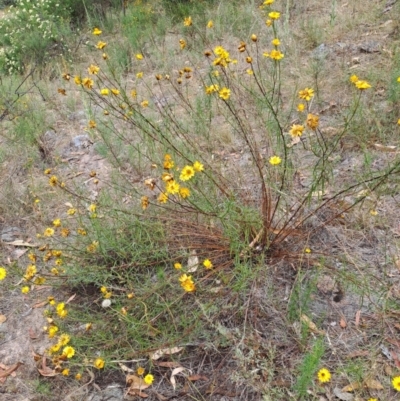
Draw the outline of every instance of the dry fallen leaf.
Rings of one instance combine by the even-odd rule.
[[[341,318],[339,323],[341,328],[343,328],[343,329],[347,327],[347,325],[346,321],[343,317]]]
[[[188,376],[188,380],[192,381],[196,381],[201,380],[207,381],[209,379],[206,376],[197,374],[192,375]]]
[[[334,388],[333,392],[336,397],[343,401],[352,401],[354,397],[353,395],[346,392],[342,392],[344,391],[337,388]]]
[[[387,146],[376,143],[374,145],[375,149],[376,149],[383,152],[395,152],[396,150],[396,146]]]
[[[178,362],[170,361],[159,361],[161,362],[156,361],[155,360],[154,365],[162,367],[172,368],[176,368],[181,366]]]
[[[123,371],[132,373],[136,371],[135,370],[130,368],[125,365],[121,363],[118,363],[118,364],[121,368]]]
[[[14,373],[19,367],[20,366],[24,364],[21,362],[17,362],[17,363],[8,367],[5,365],[1,365],[0,376],[0,383],[4,383],[6,381],[7,377],[11,375],[15,376],[15,373]]]
[[[154,360],[158,360],[159,359],[163,356],[165,355],[169,355],[174,354],[179,352],[184,348],[182,347],[171,347],[173,348],[168,348],[160,349],[156,351],[152,354],[150,355],[150,359]]]
[[[197,269],[199,265],[199,258],[197,257],[196,250],[192,250],[188,259],[187,266],[187,271],[190,273],[195,272]]]
[[[5,315],[1,314],[0,317],[0,323],[2,323],[6,321],[7,319],[7,317]]]
[[[34,244],[26,242],[22,240],[14,240],[16,241],[8,242],[3,242],[7,245],[20,246],[34,247],[38,247],[39,246],[38,244]]]
[[[384,388],[380,382],[374,379],[366,379],[363,383],[364,387],[365,387],[371,390],[383,390]]]
[[[325,331],[318,329],[316,325],[305,315],[303,314],[300,319],[300,320],[308,326],[310,330],[316,334],[318,334],[325,335]]]
[[[46,357],[47,356],[43,355],[42,360],[42,369],[40,369],[38,368],[39,373],[43,376],[48,377],[52,377],[58,375],[58,373],[54,370],[46,366]]]
[[[189,371],[187,372],[191,373],[190,370],[187,369],[183,367],[180,367],[173,369],[173,372],[172,370],[170,381],[175,391],[176,387],[176,383],[175,376],[185,371]]]
[[[35,333],[33,329],[31,328],[29,328],[28,333],[29,331],[29,336],[31,339],[35,339],[39,338],[39,335]]]
[[[358,382],[354,382],[342,388],[341,392],[353,392],[355,390],[359,389],[361,386],[362,385]]]
[[[146,383],[143,378],[139,377],[135,375],[127,375],[126,378],[126,382],[129,387],[128,393],[131,390],[143,390],[151,386],[147,384]]]

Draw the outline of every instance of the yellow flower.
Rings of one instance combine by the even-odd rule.
[[[190,196],[190,191],[189,189],[185,187],[181,187],[179,191],[179,195],[184,199],[185,199]]]
[[[158,200],[159,203],[165,203],[163,204],[167,203],[168,199],[168,195],[164,193],[160,193],[160,195],[159,195],[157,200]]]
[[[96,204],[91,204],[90,206],[89,204],[88,210],[92,213],[96,212],[97,206]]]
[[[276,38],[274,39],[273,39],[271,43],[273,44],[271,45],[278,46],[280,45],[280,40]]]
[[[354,73],[350,78],[350,82],[354,83],[358,81],[359,80],[357,76],[358,75],[354,75]]]
[[[58,344],[53,345],[50,349],[50,353],[57,353],[60,349],[62,347]]]
[[[100,50],[104,48],[107,44],[106,42],[99,41],[95,47],[98,49],[100,49]]]
[[[265,0],[263,4],[264,5],[270,5],[274,3],[274,0]]]
[[[284,55],[281,51],[277,50],[273,49],[269,55],[269,57],[273,59],[278,61],[282,59],[283,57],[284,59]]]
[[[141,199],[141,204],[142,210],[146,210],[148,208],[149,204],[149,198],[146,196],[142,196]]]
[[[138,367],[136,372],[137,372],[138,375],[141,376],[145,373],[145,369],[142,367]]]
[[[65,309],[65,303],[62,302],[62,303],[57,304],[56,308],[57,314],[61,312],[61,311]]]
[[[143,72],[138,72],[136,75],[137,78],[140,79],[143,77]]]
[[[69,335],[64,333],[64,334],[61,335],[58,342],[61,346],[63,346],[67,345],[70,341],[70,337]]]
[[[377,401],[379,400],[375,398],[372,398],[368,399],[368,401]]]
[[[268,16],[271,20],[276,20],[280,18],[280,13],[275,11],[273,11],[269,13]]]
[[[323,368],[318,371],[317,376],[320,383],[325,383],[329,382],[331,378],[331,374],[328,369],[324,368]]]
[[[203,164],[198,161],[195,161],[193,165],[194,170],[197,172],[201,172],[205,169],[204,168]]]
[[[52,170],[49,168],[44,170],[44,174],[49,175],[50,174]]]
[[[52,224],[54,225],[52,226],[59,227],[61,226],[61,222],[60,219],[56,219],[54,220],[53,220]]]
[[[269,159],[269,163],[272,165],[279,165],[281,162],[282,161],[280,157],[278,156],[273,156]]]
[[[68,314],[68,311],[67,310],[63,310],[58,314],[60,318],[64,319]]]
[[[247,58],[246,56],[246,62],[251,64],[253,60],[252,57],[248,56]]]
[[[57,326],[51,326],[48,331],[49,338],[53,338],[56,334],[58,331],[59,330]]]
[[[62,228],[64,229],[61,229],[60,233],[63,238],[64,236],[64,238],[69,236],[70,232],[71,231],[67,228]]]
[[[400,391],[400,376],[397,376],[392,379],[392,384],[393,388],[397,391]]]
[[[97,66],[92,64],[88,67],[88,72],[89,74],[93,74],[97,75],[100,70],[101,69]]]
[[[179,192],[180,186],[176,181],[172,180],[171,180],[166,183],[166,189],[167,193],[171,194],[175,194]]]
[[[102,32],[99,28],[95,27],[92,32],[92,34],[97,36],[101,34]]]
[[[355,85],[358,89],[363,90],[370,88],[371,88],[371,86],[367,81],[363,80],[359,80],[355,82]]]
[[[211,261],[208,259],[207,259],[203,261],[203,264],[206,269],[212,269],[213,265]]]
[[[397,79],[397,83],[398,81],[400,84],[400,77],[398,77]]]
[[[77,210],[75,208],[71,208],[67,210],[67,215],[73,215],[75,214]]]
[[[51,271],[51,273],[55,275],[59,275],[59,272],[57,268],[52,268]]]
[[[120,93],[121,92],[117,89],[113,88],[112,90],[111,88],[111,91],[113,95],[118,96]]]
[[[38,285],[42,285],[46,282],[46,278],[42,277],[36,277],[34,281],[34,284]]]
[[[163,164],[163,168],[167,170],[172,169],[174,167],[174,163],[173,160],[169,159],[166,159],[165,157]]]
[[[164,182],[167,182],[173,180],[174,178],[172,174],[166,172],[162,174],[162,177],[161,177]]]
[[[85,77],[82,81],[82,85],[88,89],[92,89],[94,84],[94,81],[92,79]]]
[[[305,88],[304,90],[299,91],[299,95],[298,93],[300,99],[303,99],[309,102],[314,95],[314,90],[309,88]]]
[[[191,166],[187,165],[181,169],[180,180],[183,181],[187,181],[191,179],[194,176],[195,172],[194,168]]]
[[[223,99],[224,100],[228,100],[230,97],[230,93],[231,93],[230,89],[229,89],[225,87],[223,88],[219,91],[219,97]]]
[[[251,39],[253,42],[257,42],[258,39],[256,35],[254,34],[251,35]]]
[[[47,237],[50,237],[54,235],[54,229],[52,228],[46,228],[46,230],[45,230],[43,235]]]
[[[110,89],[105,88],[103,89],[101,89],[100,94],[103,96],[108,96],[110,91],[108,90]]]
[[[265,25],[266,23],[267,27],[270,27],[272,24],[272,20],[268,19],[270,20],[266,20]]]
[[[184,22],[184,26],[191,26],[192,24],[192,19],[190,15],[189,17],[185,17]]]
[[[112,292],[110,291],[106,291],[108,292],[104,293],[104,298],[106,299],[110,299],[112,296]]]
[[[75,352],[74,348],[70,346],[66,346],[63,350],[62,354],[68,358],[68,359],[72,358],[75,354]]]
[[[68,376],[69,374],[69,369],[67,368],[65,369],[63,369],[61,373],[63,376]]]
[[[34,265],[28,265],[26,269],[24,277],[26,280],[30,280],[37,272],[36,266]]]
[[[98,369],[100,369],[104,368],[105,364],[105,361],[101,358],[97,358],[94,362],[94,367]]]
[[[89,245],[88,245],[86,249],[87,249],[87,251],[91,253],[95,253],[99,245],[99,242],[98,241],[94,241]]]
[[[30,290],[29,286],[24,286],[21,288],[21,292],[24,294],[27,294]]]
[[[312,252],[310,248],[305,248],[304,251],[305,253],[310,254]]]
[[[133,293],[129,293],[128,295],[127,293],[127,298],[130,299],[131,299],[135,296],[134,295]]]
[[[219,86],[215,84],[215,85],[206,86],[206,94],[211,94],[219,90]]]
[[[184,274],[179,278],[179,280],[183,289],[187,292],[191,292],[195,291],[195,285],[191,277],[192,276],[186,276],[188,275]]]
[[[179,42],[181,51],[182,50],[186,47],[186,41],[184,39],[180,39]]]
[[[87,234],[86,230],[82,229],[83,228],[79,228],[78,227],[77,232],[79,235],[86,236]]]
[[[81,373],[77,373],[75,376],[76,381],[77,380],[80,380],[82,377]]]
[[[148,100],[144,100],[141,102],[141,106],[144,108],[148,107],[149,103],[149,101]]]
[[[92,329],[92,323],[87,323],[85,326],[85,330],[88,331]]]
[[[305,128],[301,125],[299,125],[293,124],[289,132],[290,133],[292,137],[300,137],[302,134]]]
[[[81,85],[82,82],[80,77],[79,76],[75,76],[74,79],[75,84],[77,85]]]
[[[379,215],[377,214],[379,213],[375,210],[370,210],[370,214],[373,216]]]
[[[174,268],[178,270],[181,269],[182,269],[182,264],[177,262],[177,263],[174,264]]]
[[[207,28],[212,28],[213,26],[214,25],[212,20],[209,20],[207,24]]]
[[[141,54],[136,54],[136,59],[141,60],[143,60],[143,55]]]
[[[253,70],[249,69],[247,69],[246,72],[248,75],[254,75],[254,74]]]
[[[301,103],[300,102],[297,106],[297,111],[302,112],[304,111],[305,107],[305,105]]]
[[[154,380],[154,376],[150,374],[148,374],[144,377],[144,381],[147,385],[151,385],[152,384]]]
[[[5,279],[7,275],[7,271],[4,267],[0,267],[0,281],[4,280]]]
[[[317,115],[309,114],[307,115],[307,119],[306,121],[307,125],[310,129],[315,130],[318,126],[319,122],[319,118]]]
[[[53,175],[53,176],[50,177],[49,181],[49,185],[53,187],[57,185],[58,183],[58,179],[57,177]]]
[[[108,55],[106,53],[102,53],[102,57],[105,61],[106,60],[108,59]]]

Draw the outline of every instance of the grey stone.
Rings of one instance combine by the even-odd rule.
[[[22,231],[17,227],[6,227],[1,230],[0,235],[1,240],[5,242],[11,242],[17,238],[22,234]]]
[[[7,323],[1,323],[0,326],[0,333],[6,333],[8,331],[8,327]]]
[[[316,48],[312,51],[312,53],[313,57],[317,59],[322,59],[326,57],[329,53],[330,51],[327,45],[323,44],[321,44]]]

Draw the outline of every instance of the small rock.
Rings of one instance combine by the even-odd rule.
[[[374,41],[370,41],[359,45],[359,50],[360,52],[369,53],[378,53],[382,50],[380,50],[381,47],[379,42]]]
[[[73,138],[70,143],[70,147],[76,148],[78,150],[87,148],[93,144],[93,143],[89,137],[89,136],[85,134],[83,135],[79,135]]]
[[[68,116],[69,120],[77,120],[82,119],[86,117],[86,113],[85,112],[81,110],[82,111],[77,111],[72,113]]]
[[[2,241],[7,242],[11,242],[23,234],[21,230],[17,227],[7,227],[3,228],[0,234],[0,237]]]
[[[314,58],[318,59],[322,59],[326,57],[329,53],[329,49],[327,45],[323,44],[320,45],[312,51],[312,54]]]

